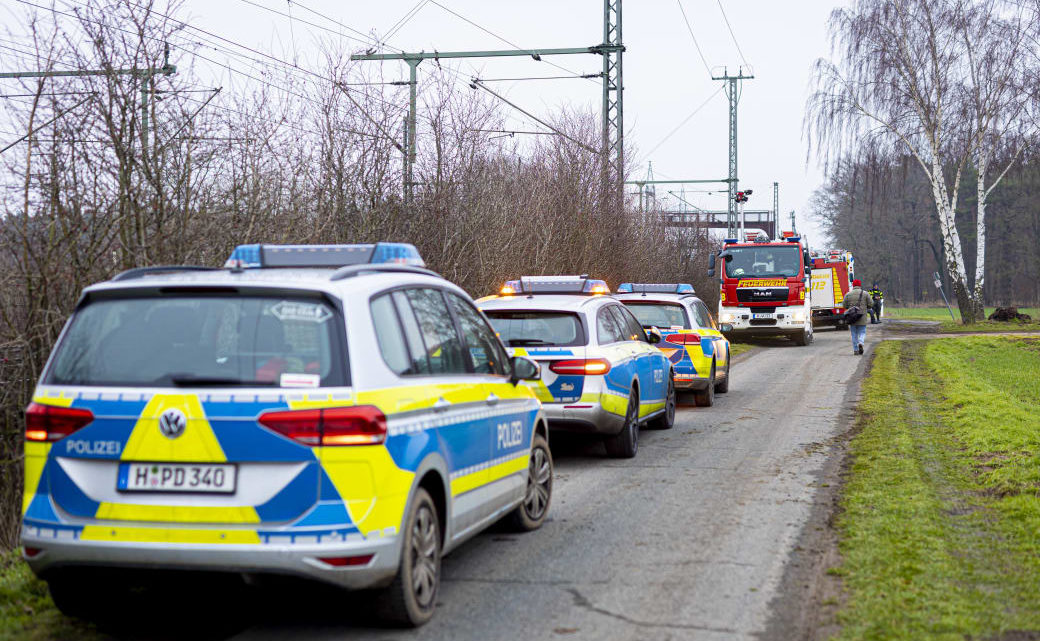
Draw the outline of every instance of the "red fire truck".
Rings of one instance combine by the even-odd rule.
[[[845,294],[849,291],[851,282],[854,278],[854,259],[851,252],[841,249],[811,252],[812,266],[811,282],[812,304],[812,321],[814,326],[834,326],[839,330],[847,328],[843,316],[845,310],[843,302]]]
[[[727,326],[723,328],[728,338],[752,335],[786,335],[799,345],[808,345],[813,338],[809,281],[811,266],[809,253],[801,238],[790,232],[785,232],[782,240],[771,240],[762,232],[741,242],[736,238],[726,239],[722,251],[710,256],[708,276],[715,276],[717,260],[722,263],[717,267],[720,284],[719,321]]]

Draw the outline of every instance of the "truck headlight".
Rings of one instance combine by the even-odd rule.
[[[806,317],[805,312],[803,311],[794,311],[792,315],[792,319],[797,322],[804,322]]]
[[[729,323],[734,321],[737,319],[737,315],[733,313],[722,313],[721,316],[721,322]]]

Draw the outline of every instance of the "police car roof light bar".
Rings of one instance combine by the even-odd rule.
[[[695,291],[692,285],[687,283],[623,283],[618,286],[617,293],[660,293],[683,294],[694,294]]]
[[[507,281],[503,288],[502,293],[507,294],[506,288],[511,289],[513,293],[519,293],[528,295],[539,294],[609,294],[610,290],[605,281],[597,279],[591,279],[584,275],[523,276],[517,281]]]
[[[269,245],[263,244],[241,245],[236,247],[224,267],[235,269],[258,268],[336,268],[353,265],[370,264],[398,264],[424,267],[425,263],[414,246],[407,243],[382,243],[311,245]]]

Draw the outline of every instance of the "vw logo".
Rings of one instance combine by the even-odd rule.
[[[173,439],[177,438],[185,431],[187,424],[187,419],[184,413],[177,409],[169,409],[162,413],[158,421],[159,429],[162,434],[168,438]]]

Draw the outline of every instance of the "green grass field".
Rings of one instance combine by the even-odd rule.
[[[17,551],[0,553],[0,641],[46,641],[58,639],[73,639],[89,641],[102,638],[92,627],[64,617],[56,609],[48,593],[46,584],[34,576]]]
[[[864,383],[858,432],[850,446],[851,461],[838,518],[842,564],[831,571],[843,578],[847,598],[838,618],[843,627],[838,639],[904,639],[908,640],[1027,639],[1040,632],[1040,437],[1040,340],[993,337],[967,337],[926,341],[888,341],[877,348],[871,374]]]
[[[731,352],[731,356],[735,356],[752,350],[755,346],[750,344],[744,343],[731,342],[730,345]]]
[[[919,320],[936,321],[940,323],[938,331],[946,333],[985,332],[1005,332],[1040,331],[1040,308],[1018,308],[1019,312],[1032,316],[1033,320],[1029,322],[1007,322],[985,321],[979,322],[969,325],[963,325],[960,321],[961,317],[956,307],[953,311],[956,321],[951,321],[949,311],[944,307],[906,308],[891,308],[885,307],[885,318],[905,320]],[[986,311],[987,316],[992,313],[995,308],[987,306]]]
[[[946,307],[890,307],[886,306],[884,310],[885,317],[910,320],[921,320],[950,321],[950,314]],[[1040,308],[1025,308],[1019,307],[1019,312],[1032,316],[1034,320],[1040,319]],[[953,306],[953,313],[957,323],[962,318],[956,306]],[[994,311],[995,307],[986,307],[986,317]]]

